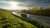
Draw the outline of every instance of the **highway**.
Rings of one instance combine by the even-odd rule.
[[[40,23],[38,23],[44,25],[46,27],[46,25],[49,27],[50,27],[50,17],[47,17],[47,16],[30,15],[29,17],[27,17],[28,18],[28,20],[34,20]],[[21,13],[15,13],[14,11],[13,14],[18,15],[18,16],[21,16]],[[28,16],[28,15],[27,15]]]

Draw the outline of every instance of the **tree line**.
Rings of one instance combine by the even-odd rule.
[[[27,14],[37,15],[46,16],[50,16],[50,8],[45,8],[47,9],[41,8],[39,9],[35,8],[31,8],[33,9],[26,10],[22,10],[23,13],[29,13]]]

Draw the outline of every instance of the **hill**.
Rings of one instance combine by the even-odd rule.
[[[0,10],[0,28],[4,27],[5,26],[9,28],[38,28],[34,25],[33,25],[30,23],[26,21],[21,19],[18,17],[13,16],[11,13],[11,11],[4,10]],[[7,25],[9,26],[6,26]]]

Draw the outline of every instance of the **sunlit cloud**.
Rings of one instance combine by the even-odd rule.
[[[3,4],[0,8],[9,9],[14,10],[19,9],[17,10],[23,9],[27,9],[27,7],[21,6],[18,5],[21,4],[25,4],[21,2],[11,1],[2,1],[2,5]]]

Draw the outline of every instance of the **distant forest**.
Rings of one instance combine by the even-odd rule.
[[[45,16],[50,16],[50,8],[45,8],[47,9],[41,8],[39,9],[35,8],[31,8],[33,9],[26,10],[22,10],[22,12],[34,15],[38,15]]]

